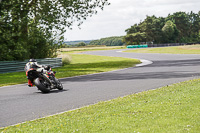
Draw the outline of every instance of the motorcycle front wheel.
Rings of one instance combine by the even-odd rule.
[[[47,85],[46,81],[42,79],[41,81],[38,77],[37,79],[34,80],[34,84],[36,85],[38,89],[44,93],[49,93],[51,89],[50,90],[50,86]]]
[[[57,86],[58,91],[59,90],[63,90],[63,86],[61,82],[57,79],[56,78]]]

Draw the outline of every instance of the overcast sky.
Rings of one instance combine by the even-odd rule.
[[[169,13],[172,14],[179,11],[189,12],[194,11],[192,12],[198,13],[199,10],[200,12],[200,0],[107,0],[112,4],[110,5],[105,7],[103,11],[100,10],[97,14],[92,16],[92,17],[87,18],[80,27],[81,29],[74,25],[72,30],[68,30],[65,34],[65,40],[67,41],[82,40],[92,40],[97,39],[114,36],[119,36],[124,35],[126,34],[125,30],[133,25],[142,21],[146,18],[146,15],[150,16],[154,15],[158,17],[166,17]]]

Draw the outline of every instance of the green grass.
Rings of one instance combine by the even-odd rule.
[[[94,105],[71,111],[58,115],[27,122],[25,123],[0,129],[0,132],[12,133],[19,132],[25,133],[26,132],[38,133],[43,132],[49,133],[60,132],[105,132],[110,133],[123,132],[127,133],[131,132],[152,133],[198,133],[200,130],[200,87],[200,79],[195,79],[197,80],[188,81],[164,87],[157,89],[130,95],[105,102],[100,102]]]
[[[72,63],[63,67],[52,69],[55,71],[57,71],[56,77],[59,78],[69,77],[74,76],[89,74],[103,72],[105,72],[120,69],[134,66],[140,62],[139,60],[124,58],[112,57],[100,56],[88,55],[70,54],[72,58]],[[13,72],[15,73],[10,73],[0,74],[0,86],[12,85],[17,84],[23,83],[27,83],[27,79],[25,73],[26,72]]]
[[[58,78],[65,77],[69,77],[73,76],[89,74],[96,73],[105,72],[114,70],[121,69],[134,66],[139,63],[140,63],[139,60],[124,58],[109,57],[101,56],[85,55],[81,55],[71,54],[72,58],[72,62],[70,65],[64,66],[65,67],[54,69],[58,72],[57,75]]]
[[[141,49],[137,49],[125,51],[126,52],[142,53],[161,53],[176,54],[200,54],[200,45],[190,45],[188,46],[183,46],[167,47],[151,48]]]
[[[90,51],[105,50],[110,50],[119,49],[123,49],[126,47],[124,46],[102,46],[98,47],[87,47],[73,48],[61,48],[60,51],[65,52],[81,52]]]

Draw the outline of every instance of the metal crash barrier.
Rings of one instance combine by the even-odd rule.
[[[6,73],[15,72],[24,71],[24,68],[25,66],[28,61],[29,60],[24,60],[26,61],[0,61],[0,73]],[[43,65],[49,65],[53,68],[60,67],[62,66],[62,58],[47,58],[43,59],[36,59],[38,63],[38,64]]]

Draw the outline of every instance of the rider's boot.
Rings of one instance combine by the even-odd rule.
[[[33,86],[33,84],[29,78],[28,80],[28,86],[31,87]]]

